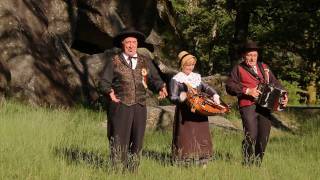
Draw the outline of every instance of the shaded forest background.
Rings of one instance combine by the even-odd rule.
[[[63,106],[73,106],[79,104],[96,105],[101,96],[98,90],[99,76],[105,64],[119,49],[112,47],[112,38],[124,28],[133,27],[147,35],[147,42],[154,46],[154,51],[141,48],[141,52],[154,58],[156,64],[163,73],[172,75],[172,69],[178,69],[177,54],[182,50],[187,50],[198,58],[197,69],[203,76],[209,76],[209,81],[214,81],[217,76],[221,83],[235,63],[239,62],[239,48],[243,41],[250,39],[258,41],[262,49],[259,57],[268,65],[289,91],[291,104],[298,104],[299,95],[304,96],[303,103],[316,104],[319,100],[320,89],[319,74],[320,68],[319,64],[320,20],[320,2],[316,0],[214,0],[16,0],[0,0],[0,101],[7,99],[15,99],[34,105]]]
[[[315,0],[296,0],[292,1],[280,0],[269,0],[265,1],[247,0],[176,0],[172,1],[177,14],[182,42],[183,47],[189,50],[199,58],[198,69],[202,74],[207,75],[218,73],[223,74],[227,74],[232,66],[239,61],[239,49],[242,43],[247,39],[257,40],[262,48],[261,57],[262,61],[270,65],[274,73],[286,84],[299,88],[300,92],[309,94],[308,103],[315,104],[319,96],[319,75],[320,68],[319,64],[320,40],[320,2]]]
[[[320,0],[152,0],[0,0],[0,155],[0,179],[183,179],[193,179],[198,176],[202,179],[314,179],[320,176],[319,163],[320,123],[318,110],[308,109],[295,109],[273,114],[283,122],[279,128],[272,128],[271,136],[263,166],[250,168],[241,166],[241,146],[242,132],[225,125],[234,125],[242,127],[238,111],[233,111],[227,115],[223,125],[210,123],[211,134],[213,138],[215,155],[206,170],[196,167],[184,168],[173,166],[170,161],[172,133],[168,131],[172,126],[174,110],[148,106],[149,117],[147,127],[156,130],[146,133],[139,174],[119,174],[113,171],[109,159],[108,142],[106,138],[105,111],[93,111],[88,108],[77,108],[78,104],[93,107],[98,97],[97,85],[100,73],[106,60],[119,50],[112,47],[112,38],[125,27],[134,27],[148,36],[147,41],[155,46],[152,54],[144,49],[138,49],[147,54],[153,55],[160,69],[162,62],[169,67],[178,68],[177,55],[181,50],[187,50],[198,58],[197,69],[209,81],[214,81],[214,77],[226,77],[233,65],[239,62],[239,49],[242,42],[248,38],[258,41],[263,50],[260,57],[268,65],[289,91],[290,105],[298,103],[298,91],[304,96],[309,95],[308,104],[319,104],[320,88],[319,76]],[[42,105],[52,107],[77,107],[69,110],[37,107]],[[218,116],[212,116],[216,122],[223,122]],[[18,104],[10,99],[19,100]],[[21,101],[28,104],[22,106]]]

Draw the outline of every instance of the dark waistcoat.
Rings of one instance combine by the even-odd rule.
[[[239,70],[241,85],[245,88],[253,88],[258,86],[260,82],[258,79],[257,79],[251,74],[246,70],[243,67],[239,66]],[[240,107],[247,106],[254,104],[255,102],[254,98],[250,96],[242,96],[240,97],[239,98],[239,105]],[[257,66],[258,75],[261,79],[264,83],[265,81],[263,77],[262,73],[258,67]],[[267,68],[265,64],[262,64],[263,69],[267,69]]]
[[[138,58],[137,65],[135,69],[131,69],[127,64],[123,58],[122,56],[117,55],[113,58],[114,68],[114,77],[113,88],[115,91],[116,95],[120,98],[122,103],[129,106],[138,103],[144,105],[146,104],[146,90],[143,85],[142,80],[143,82],[142,70],[143,68],[147,69],[146,62],[146,58],[145,60],[143,56],[138,56]]]

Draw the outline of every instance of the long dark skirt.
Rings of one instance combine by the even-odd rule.
[[[212,144],[209,126],[208,120],[208,116],[202,116],[191,112],[189,107],[185,104],[181,104],[176,107],[174,127],[173,128],[173,139],[172,146],[173,160],[178,162],[191,161],[207,162],[211,157],[213,152],[212,148]]]

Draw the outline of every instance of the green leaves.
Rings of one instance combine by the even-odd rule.
[[[232,37],[233,32],[232,27],[232,16],[230,16],[230,12],[227,11],[225,1],[213,0],[191,0],[187,1],[175,0],[173,4],[177,11],[180,27],[182,31],[181,37],[183,37],[185,46],[189,52],[193,53],[198,58],[197,69],[204,75],[208,75],[219,72],[223,72],[228,67],[227,62],[228,52],[227,54],[228,47],[228,43]]]
[[[198,59],[198,70],[203,75],[210,75],[216,73],[228,73],[232,61],[236,61],[235,56],[230,56],[230,53],[234,53],[240,40],[247,39],[253,39],[259,41],[263,49],[263,61],[270,65],[275,74],[280,78],[291,82],[296,81],[303,88],[307,87],[310,82],[319,82],[320,64],[319,56],[320,52],[320,1],[314,0],[297,0],[293,1],[281,0],[269,0],[265,1],[247,0],[173,0],[174,7],[177,11],[183,46],[187,50],[194,54]],[[243,13],[244,17],[249,12],[250,17],[249,22],[246,26],[246,19],[239,20],[235,16]],[[248,29],[247,34],[244,30]],[[319,90],[319,83],[317,83],[318,88]]]

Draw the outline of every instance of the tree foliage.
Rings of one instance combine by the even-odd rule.
[[[258,41],[263,48],[262,59],[271,66],[275,74],[280,78],[289,82],[298,82],[302,88],[307,89],[312,86],[317,87],[319,95],[319,86],[320,62],[319,58],[320,50],[320,1],[316,0],[294,0],[290,1],[282,0],[268,0],[264,1],[244,0],[173,0],[173,4],[177,11],[180,25],[181,33],[184,40],[185,48],[198,57],[198,65],[200,73],[207,75],[218,73],[228,73],[228,70],[237,59],[230,53],[236,53],[237,45],[246,39],[252,39]]]
[[[317,83],[319,88],[319,79],[318,75],[320,72],[320,61],[318,57],[320,50],[320,20],[320,2],[313,0],[297,0],[293,1],[275,0],[269,0],[254,10],[251,24],[252,34],[256,35],[258,39],[262,41],[268,49],[268,53],[265,53],[274,61],[270,62],[277,68],[278,75],[282,78],[292,82],[297,80],[303,88],[312,90],[309,92],[311,96],[317,92],[311,92],[315,90]],[[312,101],[316,101],[314,96]]]
[[[177,11],[184,45],[183,47],[198,58],[198,63],[197,65],[199,72],[205,75],[216,73],[222,73],[227,68],[229,63],[227,54],[228,46],[227,42],[231,39],[233,33],[232,14],[231,16],[225,7],[225,2],[216,0],[176,0],[173,1]]]

